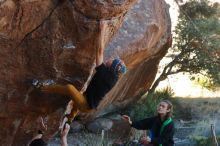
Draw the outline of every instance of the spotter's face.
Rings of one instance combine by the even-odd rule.
[[[170,113],[170,109],[168,109],[168,104],[165,102],[160,102],[157,107],[157,110],[158,114],[166,115],[169,111]]]

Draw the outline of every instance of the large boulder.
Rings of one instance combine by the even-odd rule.
[[[44,136],[47,141],[57,132],[66,106],[71,98],[55,95],[51,96],[43,94],[31,87],[30,82],[31,79],[51,79],[55,80],[59,83],[72,83],[81,91],[85,90],[90,79],[93,74],[96,50],[100,43],[104,43],[105,48],[105,59],[119,56],[124,60],[128,67],[128,72],[123,76],[112,90],[108,93],[95,112],[91,113],[91,117],[106,113],[124,107],[128,104],[139,99],[140,95],[146,92],[154,80],[157,70],[160,61],[166,53],[171,43],[171,23],[167,4],[162,0],[91,0],[37,0],[27,1],[1,0],[0,3],[0,92],[0,142],[2,146],[21,146],[27,144],[36,129],[36,120],[41,116],[46,119],[49,127]],[[102,22],[106,26],[104,30],[99,28]],[[105,34],[99,40],[101,32]]]

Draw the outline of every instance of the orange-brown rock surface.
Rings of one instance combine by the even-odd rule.
[[[171,24],[167,4],[162,0],[61,0],[1,0],[0,3],[0,130],[0,145],[5,146],[21,146],[26,144],[32,137],[33,131],[37,129],[36,120],[40,115],[47,119],[48,126],[48,130],[45,134],[45,138],[50,138],[56,133],[69,98],[62,97],[56,95],[52,96],[46,95],[35,90],[30,84],[30,79],[51,79],[55,80],[59,83],[72,83],[80,90],[84,90],[86,86],[94,68],[96,48],[103,41],[105,45],[105,59],[119,56],[124,60],[128,67],[128,72],[122,77],[114,88],[107,94],[105,99],[101,103],[96,112],[91,113],[94,115],[115,110],[137,100],[141,94],[145,93],[154,80],[159,62],[165,54],[171,43]],[[104,30],[100,29],[100,23],[104,23],[106,26]],[[105,35],[99,39],[101,31]]]

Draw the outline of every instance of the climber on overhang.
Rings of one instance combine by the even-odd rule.
[[[126,67],[123,62],[123,61],[117,58],[111,61],[106,62],[105,64],[103,63],[99,64],[96,68],[96,72],[93,77],[84,94],[81,94],[72,84],[62,85],[54,84],[48,85],[44,85],[44,82],[39,81],[35,80],[33,84],[37,86],[42,92],[49,93],[55,93],[63,95],[69,96],[72,98],[73,104],[71,112],[67,117],[68,119],[68,123],[71,123],[72,121],[79,111],[84,112],[88,112],[97,107],[99,103],[102,99],[112,88],[116,83],[120,77],[120,76],[126,72]]]
[[[124,75],[126,71],[126,67],[124,63],[121,59],[117,58],[112,60],[110,60],[105,63],[103,63],[104,53],[104,39],[105,24],[101,22],[99,27],[100,31],[101,31],[99,36],[98,41],[99,46],[97,47],[96,56],[96,72],[93,77],[85,92],[82,95],[72,84],[62,85],[55,84],[43,86],[41,86],[45,84],[44,83],[37,80],[34,80],[33,85],[40,88],[42,92],[49,93],[55,93],[63,95],[70,96],[73,102],[71,113],[67,116],[68,120],[68,124],[69,122],[70,124],[79,111],[84,112],[89,112],[97,107],[99,103],[107,93],[111,90],[118,80],[123,73]]]
[[[97,107],[99,103],[102,99],[112,88],[116,83],[121,75],[125,73],[126,71],[126,67],[121,59],[115,59],[111,61],[106,63],[102,63],[96,67],[96,72],[93,77],[86,91],[82,95],[72,84],[62,85],[55,84],[49,85],[42,85],[45,83],[37,80],[35,80],[33,84],[37,86],[42,92],[49,93],[55,93],[63,95],[69,96],[72,98],[73,104],[71,112],[67,117],[68,119],[68,123],[71,123],[72,121],[79,111],[84,112],[88,112]]]

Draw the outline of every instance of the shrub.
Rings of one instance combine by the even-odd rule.
[[[213,146],[213,141],[212,137],[207,137],[199,136],[195,136],[197,137],[193,137],[192,140],[195,141],[196,145],[197,146]],[[218,142],[220,141],[220,137],[217,138]]]

